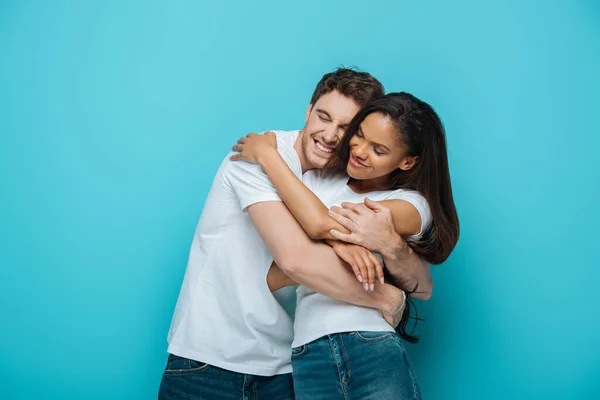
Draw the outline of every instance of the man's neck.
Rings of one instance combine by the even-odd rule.
[[[303,174],[309,170],[313,168],[308,161],[305,156],[304,152],[302,148],[302,140],[304,132],[302,129],[299,133],[294,145],[294,149],[298,155],[298,156],[300,160],[302,171]]]

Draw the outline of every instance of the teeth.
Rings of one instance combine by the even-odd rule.
[[[316,147],[320,150],[327,153],[333,153],[334,150],[332,149],[327,148],[322,145],[318,142],[314,142],[316,143]]]

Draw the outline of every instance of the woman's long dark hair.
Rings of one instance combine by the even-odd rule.
[[[350,140],[355,135],[364,119],[372,113],[379,113],[389,118],[395,127],[399,140],[407,149],[407,156],[419,157],[417,163],[412,169],[405,171],[398,169],[390,173],[388,190],[403,189],[418,191],[427,200],[432,216],[432,224],[419,241],[408,242],[412,249],[430,264],[439,264],[444,262],[450,255],[457,243],[460,231],[458,217],[453,198],[449,171],[445,130],[439,117],[430,105],[407,93],[401,93],[391,93],[370,102],[361,109],[349,124],[344,137],[336,149],[336,154],[333,161],[335,165],[346,167],[350,156]],[[406,307],[400,327],[403,332],[398,332],[404,337],[414,338],[405,330],[410,308]]]

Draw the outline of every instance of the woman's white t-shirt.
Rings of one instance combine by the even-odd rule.
[[[294,336],[293,347],[301,346],[328,334],[356,331],[388,331],[393,332],[393,328],[385,321],[378,310],[352,305],[317,293],[303,286],[298,286],[297,291],[297,305],[294,326]],[[365,196],[374,201],[391,200],[405,200],[414,206],[420,214],[422,223],[420,233],[409,238],[418,239],[431,223],[431,215],[429,207],[424,197],[419,192],[402,189],[372,192],[365,194],[359,194],[353,191],[347,184],[349,179],[347,175],[325,170],[312,170],[305,173],[302,178],[305,185],[328,207],[339,205],[343,202],[363,203]]]

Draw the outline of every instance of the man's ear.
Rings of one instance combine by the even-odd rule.
[[[310,113],[313,107],[312,103],[311,105],[310,103],[306,111],[305,119],[305,123],[307,123],[309,118]]]

